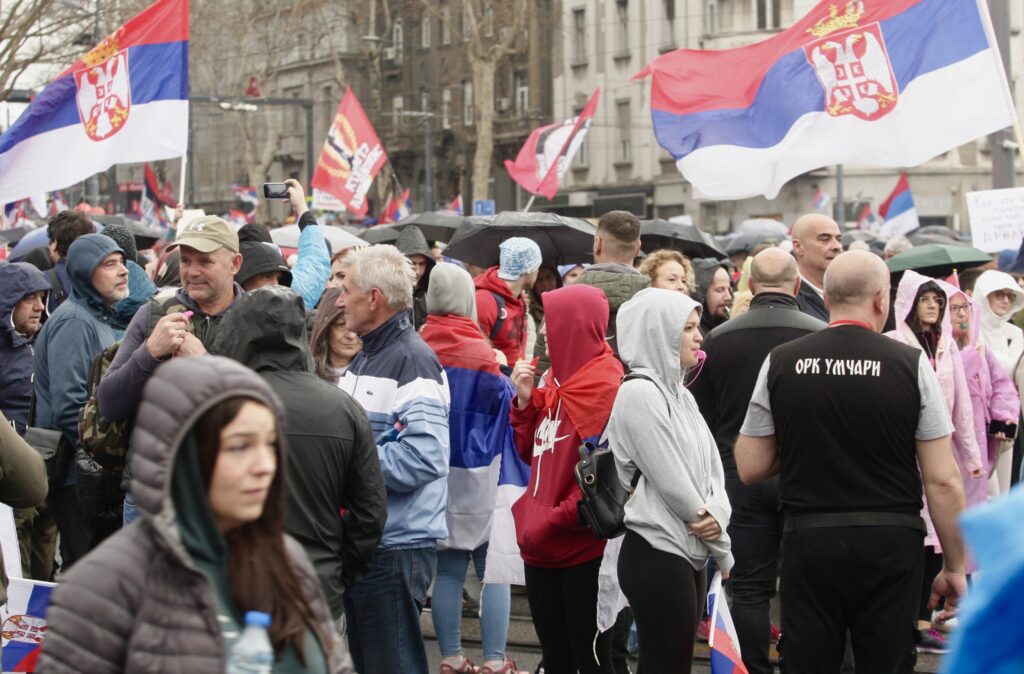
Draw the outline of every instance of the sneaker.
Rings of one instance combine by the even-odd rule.
[[[705,617],[700,622],[697,629],[697,640],[703,642],[708,642],[710,633],[710,619]]]
[[[950,619],[943,623],[938,622],[937,618],[940,612],[936,610],[932,612],[932,619],[931,621],[934,628],[944,633],[953,631],[959,626],[958,619],[955,617]]]
[[[495,670],[485,665],[478,669],[479,674],[531,674],[527,671],[523,671],[519,670],[515,662],[506,657],[503,664],[499,669]]]
[[[946,637],[940,632],[933,628],[920,631],[920,641],[917,646],[918,653],[945,653],[949,651]]]
[[[781,630],[779,626],[774,623],[770,623],[770,638],[772,643],[778,643],[781,637]]]
[[[467,658],[463,658],[462,664],[458,667],[446,662],[442,661],[440,669],[440,674],[478,674],[480,670],[472,661]]]

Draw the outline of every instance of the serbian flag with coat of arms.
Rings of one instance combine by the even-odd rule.
[[[948,150],[1013,124],[1015,113],[984,0],[824,0],[790,28],[766,40],[740,48],[715,51],[681,49],[655,58],[636,78],[651,77],[652,120],[657,140],[676,160],[678,169],[705,197],[735,200],[758,195],[774,198],[789,179],[830,164],[853,163],[895,167],[916,166]]]
[[[50,597],[55,584],[12,577],[7,591],[8,599],[7,604],[0,608],[0,620],[2,620],[0,647],[2,651],[2,672],[35,672],[36,661],[42,649],[47,630],[46,612],[50,602]]]
[[[529,136],[514,161],[505,161],[504,165],[511,178],[528,192],[550,199],[554,197],[572,159],[584,141],[597,108],[600,92],[598,87],[578,116],[560,122],[535,129]]]
[[[13,125],[0,138],[0,204],[67,187],[113,165],[179,157],[186,153],[188,136],[188,78],[189,0],[158,0],[106,38],[41,91]]]
[[[711,651],[711,674],[749,674],[742,660],[739,641],[723,589],[721,571],[715,573],[710,587],[707,600],[710,626],[708,644]]]
[[[366,195],[372,182],[387,160],[387,156],[371,123],[351,88],[346,88],[345,94],[334,118],[311,180],[313,191],[313,208],[327,210],[340,210],[339,205],[358,216],[364,216],[368,210]]]

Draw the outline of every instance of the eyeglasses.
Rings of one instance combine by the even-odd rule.
[[[939,308],[943,308],[946,304],[946,299],[939,297],[935,297],[931,295],[923,295],[918,299],[918,303],[923,305],[928,304],[936,304]]]
[[[957,313],[966,312],[970,309],[968,304],[950,304],[949,307],[951,313]]]
[[[1012,301],[1014,298],[1014,293],[1009,290],[997,290],[992,292],[989,296],[999,299],[1008,301]]]

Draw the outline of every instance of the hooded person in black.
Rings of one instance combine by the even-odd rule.
[[[428,314],[426,304],[426,295],[431,271],[436,264],[431,252],[430,246],[419,228],[415,226],[408,226],[402,230],[395,244],[399,251],[412,262],[417,278],[413,296],[413,316],[415,329],[419,330],[426,320]]]
[[[702,334],[706,336],[711,330],[728,320],[732,295],[732,291],[727,263],[714,258],[700,258],[691,260],[695,274],[696,286],[691,294],[692,298],[701,303],[702,309],[700,329]],[[726,285],[727,293],[719,292],[718,287],[724,277]],[[709,295],[715,295],[709,301]],[[719,278],[716,284],[716,274]],[[723,274],[718,274],[721,269]]]
[[[315,376],[308,342],[303,301],[294,291],[280,286],[261,287],[242,297],[225,317],[223,327],[210,352],[234,359],[259,373],[284,403],[289,447],[286,466],[289,487],[284,529],[304,546],[316,569],[334,620],[343,615],[343,591],[368,571],[370,562],[382,534],[386,517],[386,494],[372,431],[364,410],[346,393]]]

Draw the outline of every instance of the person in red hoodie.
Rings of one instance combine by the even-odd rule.
[[[525,295],[533,288],[542,260],[540,247],[530,239],[522,237],[513,237],[500,244],[499,266],[490,268],[475,279],[478,322],[482,331],[494,347],[502,352],[510,365],[524,358],[529,330]]]
[[[574,285],[545,293],[546,333],[551,364],[538,388],[534,388],[535,367],[528,360],[518,360],[511,375],[517,391],[511,414],[517,451],[531,466],[530,480],[524,495],[513,506],[518,542],[525,565],[526,586],[533,622],[542,647],[545,674],[612,674],[610,633],[597,635],[596,610],[599,570],[605,545],[579,522],[577,505],[582,495],[576,483],[573,470],[583,440],[600,438],[606,425],[624,370],[605,341],[609,314],[608,300],[601,290],[587,285]]]

